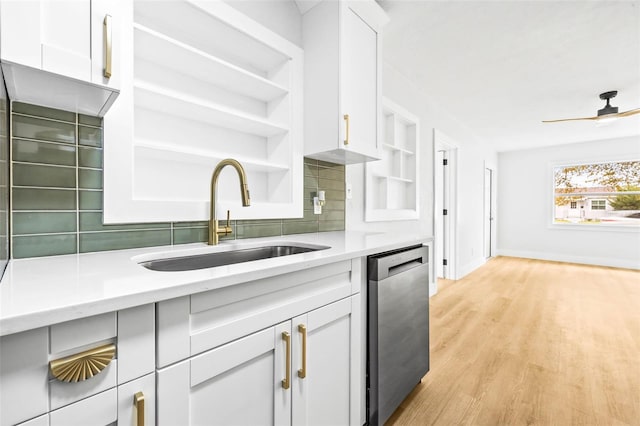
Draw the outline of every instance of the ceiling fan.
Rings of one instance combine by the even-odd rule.
[[[616,96],[618,92],[616,91],[608,91],[599,95],[600,99],[606,100],[606,105],[597,112],[597,116],[592,117],[574,118],[551,120],[543,120],[542,123],[547,123],[568,121],[589,120],[595,120],[601,122],[613,120],[619,118],[630,116],[636,114],[640,114],[640,108],[635,109],[624,112],[618,113],[618,107],[610,106],[610,99]]]

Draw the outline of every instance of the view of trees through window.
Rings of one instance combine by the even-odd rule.
[[[554,167],[554,223],[561,224],[614,225],[640,226],[640,160],[628,161],[560,166]]]

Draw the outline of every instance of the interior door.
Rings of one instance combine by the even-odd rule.
[[[290,321],[268,328],[160,370],[157,375],[157,425],[291,425],[291,393],[283,384],[282,380],[286,378],[286,354],[290,348],[283,337],[283,333],[291,334]]]
[[[360,346],[351,340],[355,334],[354,307],[359,305],[359,295],[346,298],[293,319],[292,325],[293,329],[292,372],[293,377],[292,400],[292,424],[297,425],[355,425],[360,418],[359,413],[353,413],[350,407],[359,407],[359,401],[352,392],[352,387],[359,389],[359,382],[352,373],[359,369],[355,367],[360,355],[355,353],[355,348]]]
[[[445,165],[448,161],[447,151],[441,150],[436,151],[435,200],[436,251],[436,260],[435,258],[437,278],[448,278],[447,273],[447,265],[449,258],[449,248],[448,244],[449,232],[449,210],[448,202],[449,196],[448,173],[448,169]]]
[[[492,209],[493,201],[492,187],[493,183],[493,172],[490,168],[485,168],[484,181],[484,255],[486,259],[492,257],[492,243],[493,221],[493,213]]]

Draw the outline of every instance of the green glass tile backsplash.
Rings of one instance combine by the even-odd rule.
[[[200,242],[207,242],[208,221],[185,222],[102,225],[103,195],[103,157],[102,122],[100,118],[21,103],[12,102],[12,120],[11,161],[12,171],[12,258],[21,258]],[[340,230],[344,230],[345,194],[344,188],[345,174],[344,166],[308,159],[304,159],[304,217],[294,219],[240,220],[232,221],[233,234],[220,238],[224,240]],[[313,198],[319,189],[325,190],[327,200],[321,215],[313,214]]]

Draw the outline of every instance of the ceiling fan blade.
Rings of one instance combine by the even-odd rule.
[[[640,108],[636,108],[638,109],[635,109],[627,111],[620,113],[617,114],[618,117],[623,117],[630,116],[636,114],[640,114]]]
[[[590,120],[596,120],[600,117],[594,117],[574,118],[565,119],[549,120],[544,120],[541,122],[546,123],[558,122],[571,121]]]

